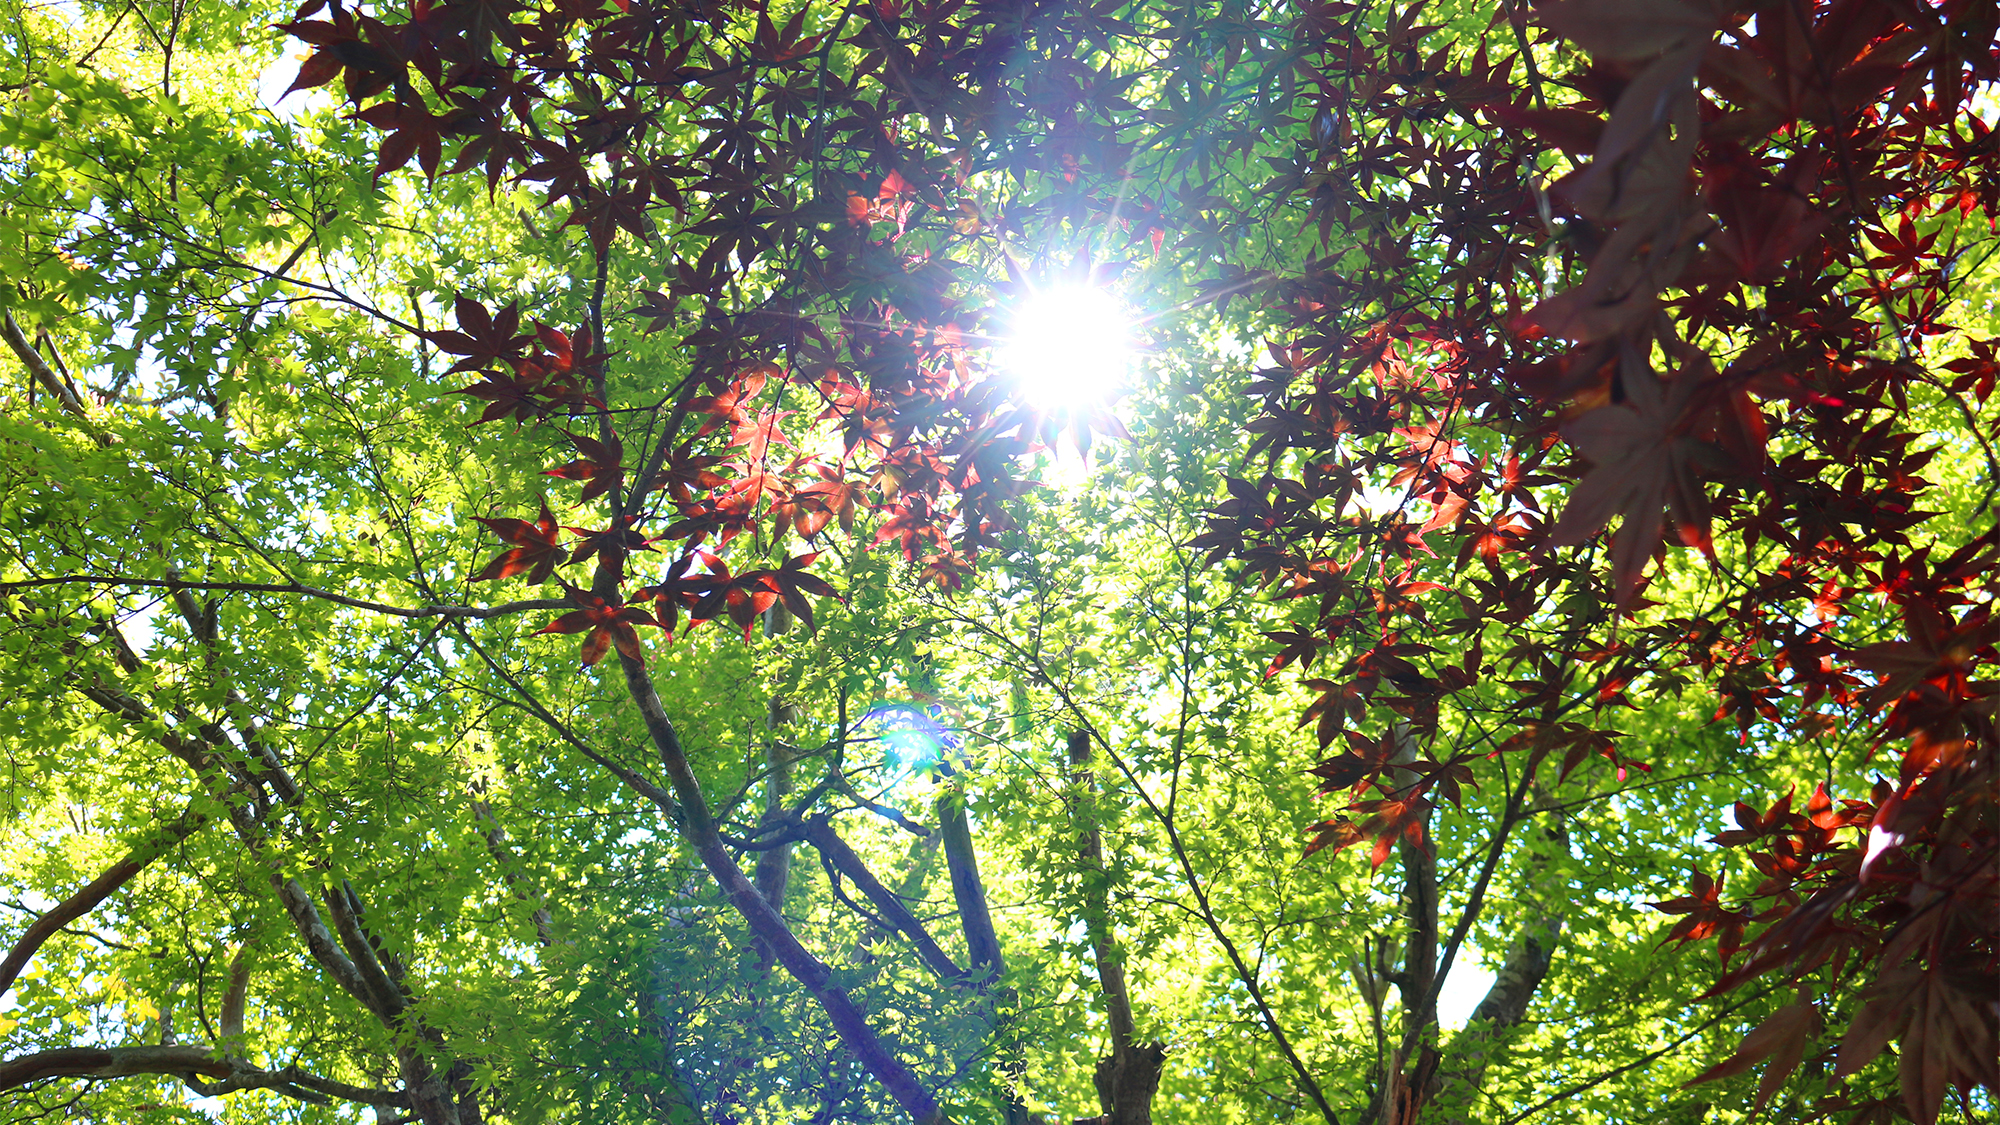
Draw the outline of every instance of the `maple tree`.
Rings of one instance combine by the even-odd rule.
[[[72,1081],[167,1075],[210,1097],[250,1090],[335,1120],[345,1104],[431,1125],[569,1114],[696,1120],[1038,1117],[1033,1071],[1117,1125],[1214,1097],[1197,1072],[1227,1072],[1270,1115],[1391,1123],[1470,1120],[1479,1097],[1515,1121],[1632,1069],[1522,1092],[1508,1063],[1584,926],[1556,903],[1617,865],[1570,872],[1587,811],[1646,801],[1695,817],[1718,749],[1675,740],[1691,697],[1774,757],[1837,731],[1864,732],[1808,795],[1746,792],[1684,894],[1659,897],[1655,961],[1713,940],[1722,967],[1667,1000],[1705,1017],[1646,1063],[1698,1038],[1681,1077],[1702,1085],[1761,1068],[1753,1110],[1791,1089],[1790,1113],[1933,1121],[1996,1089],[1996,874],[1993,343],[1946,320],[1990,319],[1996,14],[1978,2],[1561,0],[1539,5],[1061,5],[875,0],[823,10],[720,3],[309,0],[299,9],[198,18],[177,5],[106,6],[59,47],[28,32],[14,44],[8,345],[26,377],[9,441],[7,607],[27,773],[63,795],[25,803],[21,823],[51,833],[65,808],[121,807],[130,849],[81,890],[30,907],[0,992],[53,940],[179,847],[186,878],[153,891],[191,914],[209,887],[234,887],[228,931],[185,941],[206,1047],[179,1043],[170,1003],[100,971],[34,999],[36,1047],[0,1062],[0,1086],[62,1101]],[[1269,357],[1240,399],[1227,376],[1066,408],[1038,402],[989,358],[1021,299],[1127,270],[1158,286],[1161,356],[1255,338]],[[314,105],[315,140],[251,111],[194,109],[174,58],[282,35],[304,50],[278,103]],[[1162,1006],[1174,925],[1148,913],[1149,894],[1204,934],[1195,993],[1232,997],[1251,1048],[1171,1073]],[[251,980],[310,973],[329,983],[267,1013],[265,1037],[338,1025],[357,1045],[334,1073],[241,1050]],[[1102,484],[1134,508],[1121,551],[1041,497],[1035,459],[1110,442]],[[1287,921],[1305,883],[1398,861],[1393,915],[1361,939]],[[175,764],[179,818],[152,818],[134,765],[97,785],[47,747],[97,739]],[[1469,1029],[1447,1036],[1439,1000],[1476,932],[1508,949]],[[1033,886],[1074,948],[996,922],[993,880]],[[509,818],[635,802],[613,829],[554,828],[572,851],[500,827]],[[1056,1015],[1067,958],[1087,965],[1102,1035]],[[559,920],[521,853],[608,898]],[[952,719],[996,668],[1011,676],[1010,718]],[[90,60],[127,39],[160,72],[148,93]],[[1160,650],[1153,716],[1101,668],[1143,666]],[[1055,782],[1008,762],[1008,739],[1063,746]],[[1109,659],[1090,619],[1101,602],[1139,614]],[[1288,779],[1182,781],[1235,754]],[[447,975],[429,934],[452,934],[487,957]],[[1359,1002],[1338,1020],[1304,998],[1345,976]],[[852,691],[899,682],[909,703],[850,714]],[[456,850],[413,808],[451,791]],[[647,938],[629,918],[678,897],[689,913]],[[644,889],[551,854],[619,856]],[[1292,710],[1316,736],[1301,763],[1279,751]],[[104,1029],[55,1046],[63,1013],[89,1010]],[[1222,891],[1263,885],[1279,900],[1238,915]],[[134,646],[126,632],[159,616],[172,642]],[[757,1057],[787,1059],[786,1083],[758,1086]],[[666,984],[635,949],[674,950]]]
[[[1480,756],[1519,755],[1526,777],[1560,751],[1560,776],[1594,753],[1619,761],[1635,744],[1611,726],[1607,706],[1712,681],[1747,742],[1787,727],[1809,738],[1854,725],[1868,730],[1868,759],[1897,763],[1895,781],[1821,783],[1798,811],[1784,794],[1763,810],[1743,802],[1717,844],[1745,848],[1764,881],[1725,897],[1721,881],[1697,869],[1691,893],[1656,904],[1681,918],[1669,941],[1715,940],[1728,967],[1716,994],[1781,972],[1799,991],[1704,1079],[1765,1065],[1760,1106],[1801,1062],[1829,1010],[1838,1013],[1836,1077],[1859,1071],[1904,1033],[1896,1093],[1832,1092],[1820,1108],[1935,1121],[1947,1093],[1993,1088],[1996,870],[1992,577],[1995,554],[1988,342],[1958,340],[1939,313],[1967,296],[1960,262],[1990,255],[1996,198],[1992,126],[1971,107],[1996,71],[1994,10],[1985,5],[1620,3],[1565,0],[1497,14],[1522,50],[1420,57],[1416,6],[1379,34],[1326,34],[1312,57],[1321,115],[1339,135],[1273,185],[1308,198],[1327,257],[1258,283],[1290,315],[1260,388],[1262,475],[1236,481],[1206,542],[1313,608],[1305,626],[1286,631],[1280,663],[1304,663],[1346,640],[1366,648],[1313,683],[1321,744],[1353,743],[1319,772],[1355,802],[1322,827],[1318,845],[1418,846],[1432,806]],[[1918,508],[1943,433],[1961,434],[1986,464],[1956,526]],[[1448,721],[1450,699],[1484,674],[1482,650],[1515,668],[1517,698],[1471,737]],[[1422,522],[1346,515],[1357,483],[1379,467],[1432,514]],[[1414,577],[1444,530],[1458,533],[1451,606]],[[1353,190],[1338,173],[1388,165],[1431,170],[1406,190]],[[1407,763],[1374,735],[1385,715],[1449,752]],[[1405,1041],[1411,1106],[1432,1095],[1415,1038]],[[1560,70],[1529,68],[1531,35],[1556,44]],[[1357,10],[1326,4],[1309,18],[1351,28]],[[1574,479],[1552,514],[1532,486]],[[1467,656],[1410,639],[1451,635]],[[1411,238],[1444,244],[1419,267]],[[1705,556],[1684,568],[1665,553],[1674,546]],[[1372,212],[1373,237],[1340,237]],[[1715,574],[1694,588],[1668,574]],[[1407,66],[1386,89],[1387,59]]]

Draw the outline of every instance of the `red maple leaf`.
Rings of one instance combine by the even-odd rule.
[[[885,521],[872,541],[871,546],[878,546],[893,539],[899,540],[906,561],[916,561],[919,555],[919,544],[926,542],[942,547],[946,544],[944,534],[915,506],[898,507],[889,520]]]
[[[373,173],[376,177],[403,167],[414,154],[428,179],[435,179],[442,153],[442,127],[448,119],[445,115],[435,115],[422,103],[411,105],[398,101],[378,103],[356,113],[356,117],[388,133],[381,143],[378,160]]]
[[[506,578],[526,571],[531,584],[540,584],[550,577],[555,566],[563,562],[567,553],[558,543],[560,529],[545,501],[535,522],[511,518],[476,518],[504,541],[515,545],[492,560],[474,577],[474,581]]]
[[[751,415],[743,408],[762,391],[770,375],[778,373],[774,365],[763,364],[739,374],[731,384],[718,394],[690,399],[687,406],[690,413],[708,414],[695,436],[705,436],[725,424],[735,427],[747,422]]]
[[[1351,821],[1343,816],[1311,826],[1312,837],[1303,851],[1303,855],[1309,856],[1325,848],[1332,847],[1336,855],[1347,847],[1359,842],[1362,838],[1360,831]]]
[[[569,559],[572,564],[602,553],[609,560],[640,551],[650,551],[653,540],[635,529],[639,516],[625,516],[609,527],[600,530],[572,527],[563,528],[580,537]]]
[[[536,381],[526,381],[498,372],[486,372],[482,381],[453,392],[486,400],[488,404],[472,425],[476,425],[512,416],[522,422],[530,421],[542,415],[546,408],[537,393]]]
[[[745,448],[744,458],[747,464],[763,461],[772,443],[790,448],[793,442],[777,427],[785,417],[796,412],[767,409],[754,418],[741,417],[733,424],[730,446]]]
[[[817,469],[820,480],[797,489],[787,497],[776,500],[770,510],[774,536],[781,539],[787,531],[794,531],[810,541],[838,515],[842,528],[851,531],[860,487],[845,482],[837,468],[823,465]]]
[[[533,337],[519,333],[520,317],[517,303],[510,303],[494,315],[480,303],[462,295],[456,298],[454,310],[460,330],[439,329],[424,333],[424,338],[446,353],[461,357],[447,373],[484,368],[502,361],[514,362],[522,355],[523,346]]]
[[[1306,772],[1323,779],[1319,789],[1322,794],[1331,794],[1352,788],[1357,794],[1365,791],[1369,782],[1376,782],[1396,757],[1401,745],[1398,734],[1392,731],[1379,738],[1371,738],[1360,731],[1344,731],[1350,749],[1343,754],[1323,760]]]
[[[819,551],[789,558],[780,568],[745,572],[734,581],[733,587],[746,595],[742,598],[727,599],[731,616],[747,629],[747,620],[737,618],[749,604],[757,608],[747,611],[749,618],[769,607],[771,600],[779,601],[810,631],[814,629],[813,611],[806,594],[839,598],[838,592],[829,583],[804,569],[818,558]]]
[[[1731,1057],[1711,1067],[1685,1084],[1691,1086],[1743,1073],[1767,1058],[1771,1059],[1758,1087],[1755,1109],[1760,1111],[1803,1059],[1805,1048],[1819,1034],[1821,1019],[1809,996],[1803,990],[1798,1001],[1780,1008],[1744,1037]]]
[[[1939,235],[1937,231],[1924,236],[1917,233],[1906,214],[1893,234],[1888,228],[1862,230],[1864,237],[1881,252],[1878,256],[1868,259],[1866,263],[1870,268],[1890,270],[1887,280],[1892,281],[1921,269],[1923,260],[1931,256],[1931,248]]]
[[[615,437],[608,443],[571,433],[570,438],[580,455],[579,459],[553,469],[545,471],[544,475],[586,482],[579,502],[587,502],[601,495],[612,493],[623,481],[622,446]]]
[[[1909,640],[1883,642],[1860,648],[1854,654],[1855,663],[1875,674],[1879,682],[1862,695],[1863,703],[1874,708],[1928,686],[1934,688],[1948,701],[1976,695],[1968,679],[1978,655],[2000,641],[2000,620],[1977,608],[1959,621],[1954,621],[1927,602],[1913,599],[1905,605],[1903,615]]]
[[[1613,562],[1620,605],[1629,605],[1637,592],[1642,571],[1661,535],[1666,509],[1671,508],[1683,543],[1711,552],[1708,500],[1693,473],[1693,460],[1701,445],[1682,433],[1683,418],[1697,380],[1691,364],[1666,383],[1659,380],[1633,343],[1621,342],[1620,378],[1625,402],[1592,410],[1561,425],[1562,437],[1592,462],[1594,466],[1573,491],[1549,539],[1554,546],[1579,545],[1604,527],[1614,513],[1624,517],[1614,539]]]
[[[717,579],[715,575],[727,576],[727,568],[713,553],[694,547],[672,562],[662,580],[634,591],[632,603],[650,602],[654,605],[655,622],[672,640],[678,628],[682,609],[695,603]],[[696,563],[702,563],[703,571],[692,576],[688,573]],[[690,627],[700,622],[692,620]]]
[[[1791,812],[1792,790],[1772,804],[1766,812],[1760,815],[1755,808],[1742,801],[1735,802],[1733,814],[1739,828],[1725,831],[1712,838],[1711,842],[1725,846],[1734,846],[1792,830],[1806,822],[1806,818]],[[1824,797],[1824,783],[1815,792],[1815,801]]]
[[[626,604],[619,600],[599,598],[587,592],[570,588],[570,599],[583,607],[560,616],[537,631],[536,635],[553,633],[562,634],[587,633],[580,656],[583,667],[593,666],[614,645],[621,654],[635,660],[643,660],[643,652],[635,626],[655,624],[652,615],[639,606]]]
[[[588,325],[580,327],[573,336],[537,320],[534,340],[541,349],[517,364],[520,373],[525,379],[532,372],[551,384],[566,385],[607,358],[607,353],[593,352],[593,337]]]
[[[1371,853],[1371,866],[1378,868],[1385,862],[1399,839],[1414,848],[1428,848],[1426,827],[1434,804],[1428,797],[1418,793],[1403,793],[1396,797],[1356,802],[1349,808],[1364,817],[1358,829],[1363,837],[1373,836],[1376,840]]]
[[[1742,911],[1726,909],[1720,905],[1721,884],[1697,869],[1693,872],[1691,894],[1646,904],[1663,913],[1685,915],[1659,944],[1697,941],[1718,934],[1721,951],[1725,959],[1740,946],[1742,931],[1750,918]]]
[[[710,489],[728,483],[729,478],[713,470],[729,461],[725,456],[697,454],[692,443],[683,443],[671,450],[659,471],[645,486],[648,491],[665,489],[676,502],[692,501],[696,489]]]
[[[394,36],[380,21],[363,15],[358,28],[353,15],[336,8],[333,21],[299,20],[276,27],[318,48],[302,65],[297,77],[281,98],[297,90],[317,87],[344,73],[344,87],[350,100],[357,102],[390,87],[404,73],[405,67],[391,52]]]

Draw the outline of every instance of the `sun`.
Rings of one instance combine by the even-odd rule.
[[[996,357],[1001,368],[1017,381],[1027,401],[1047,409],[1070,409],[1108,402],[1126,378],[1132,357],[1132,319],[1122,302],[1105,290],[1085,285],[1062,285],[1032,291],[1009,318]]]

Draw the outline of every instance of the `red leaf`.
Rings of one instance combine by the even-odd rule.
[[[598,440],[573,434],[569,437],[582,457],[555,469],[545,471],[544,475],[573,480],[584,480],[586,484],[579,499],[580,504],[612,492],[623,483],[622,447],[614,436],[609,446]]]
[[[1769,1064],[1759,1086],[1755,1109],[1760,1111],[1801,1061],[1806,1047],[1819,1032],[1820,1022],[1816,1008],[1807,997],[1780,1008],[1744,1037],[1731,1057],[1711,1067],[1687,1082],[1687,1087],[1742,1073],[1768,1058]]]
[[[921,544],[928,543],[941,547],[947,545],[943,533],[916,507],[898,507],[890,518],[878,530],[870,546],[880,545],[893,539],[899,540],[905,561],[916,561],[922,549]]]
[[[1363,838],[1354,824],[1343,818],[1316,824],[1311,830],[1313,835],[1302,853],[1308,856],[1331,846],[1335,855]]]
[[[1720,904],[1721,882],[1710,878],[1697,869],[1693,872],[1691,894],[1664,901],[1648,903],[1651,907],[1664,913],[1686,915],[1659,944],[1697,941],[1719,933],[1725,954],[1734,950],[1749,919],[1743,912],[1723,908]]]
[[[531,584],[540,584],[550,577],[554,567],[563,561],[567,553],[558,543],[560,529],[545,502],[539,516],[534,523],[518,519],[474,517],[504,541],[516,545],[492,560],[471,580],[475,581],[500,579],[527,572]]]
[[[655,624],[654,618],[645,609],[616,600],[608,600],[571,588],[569,597],[583,608],[563,614],[538,630],[536,635],[587,633],[581,652],[582,666],[590,667],[600,660],[612,646],[629,659],[643,661],[643,649],[634,626]]]
[[[281,95],[279,100],[298,90],[316,88],[338,77],[342,68],[339,58],[328,49],[315,52],[304,61],[294,81]]]
[[[1624,517],[1614,543],[1614,568],[1620,605],[1629,605],[1636,594],[1644,565],[1660,538],[1665,509],[1671,507],[1684,543],[1710,549],[1708,504],[1702,487],[1694,478],[1692,460],[1698,444],[1676,432],[1693,390],[1693,373],[1684,368],[1672,381],[1663,385],[1634,347],[1621,347],[1620,374],[1627,404],[1599,407],[1561,426],[1562,437],[1595,464],[1573,492],[1550,537],[1552,546],[1577,545],[1602,529],[1614,513]]]

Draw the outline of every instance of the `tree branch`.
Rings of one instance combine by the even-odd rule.
[[[78,574],[0,582],[0,593],[50,586],[79,584],[233,592],[291,594],[327,601],[344,606],[413,619],[440,617],[459,619],[490,619],[536,609],[569,609],[575,606],[567,599],[524,599],[487,607],[438,605],[415,607],[399,606],[352,597],[295,583],[209,582],[181,579],[149,579],[124,576]]]
[[[1300,1085],[1329,1125],[1340,1125],[1340,1121],[1320,1085],[1298,1055],[1240,950],[1220,925],[1170,812],[1161,808],[1141,782],[1130,764],[1124,761],[1056,677],[1049,676],[1041,659],[983,622],[960,617],[966,624],[990,637],[1044,676],[1053,687],[1064,708],[1075,717],[1081,728],[1100,746],[1166,835],[1172,855],[1196,902],[1198,916],[1227,956],[1238,980],[1243,983],[1272,1039]]]
[[[766,779],[765,808],[760,819],[760,832],[787,821],[785,803],[793,788],[793,751],[778,735],[778,731],[790,720],[791,710],[780,696],[774,696],[767,703],[767,727],[771,733],[766,742],[768,770]],[[788,887],[793,846],[786,842],[774,847],[763,851],[757,858],[753,882],[774,908],[782,912]]]
[[[304,888],[274,868],[269,873],[270,882],[312,956],[346,993],[381,1017],[356,966],[342,952]],[[253,853],[264,859],[264,838],[256,822],[210,765],[204,742],[188,739],[162,729],[155,740],[183,763],[226,809],[237,835]],[[109,713],[144,728],[165,728],[155,712],[128,694],[111,688],[78,686],[79,691]]]
[[[198,739],[177,735],[144,703],[115,687],[78,685],[78,691],[107,712],[141,728],[160,731],[153,739],[186,766],[214,799],[224,806],[237,835],[252,853],[265,860],[265,836],[255,817],[236,798],[240,790],[225,785],[222,774],[212,766],[208,748],[219,745],[213,724],[205,724]],[[304,888],[273,865],[269,870],[270,882],[312,956],[346,993],[386,1022],[392,1017],[371,1000],[371,991],[357,967],[342,952]],[[245,774],[243,784],[255,785]]]
[[[1776,988],[1766,988],[1746,997],[1698,1024],[1663,1046],[1636,1059],[1583,1082],[1578,1083],[1499,1122],[1498,1125],[1514,1125],[1548,1108],[1631,1070],[1644,1066],[1668,1054],[1739,1010],[1770,995]]]
[[[289,1066],[275,1073],[276,1077],[289,1084],[333,1098],[372,1105],[408,1108],[410,1102],[406,1096],[398,1092],[356,1086],[327,1079],[306,1073],[295,1066]]]
[[[0,1061],[0,1092],[52,1078],[80,1078],[106,1080],[152,1074],[178,1077],[201,1095],[211,1097],[246,1089],[268,1089],[305,1101],[342,1100],[376,1106],[408,1108],[408,1098],[396,1092],[360,1087],[313,1076],[293,1067],[275,1072],[250,1067],[243,1060],[225,1057],[199,1046],[146,1045],[109,1048],[83,1047],[59,1048]]]
[[[480,784],[470,799],[471,811],[490,855],[501,868],[504,881],[520,901],[534,904],[531,919],[536,931],[538,943],[545,948],[554,944],[551,916],[544,895],[525,886],[526,880],[515,868],[517,862],[507,844],[507,835],[488,801],[478,794],[484,790]]]
[[[14,944],[0,963],[0,996],[5,994],[42,945],[65,926],[87,914],[116,892],[154,860],[203,826],[207,819],[189,808],[174,820],[160,827],[153,837],[136,847],[92,882],[37,918]]]
[[[882,885],[824,817],[813,817],[805,823],[806,838],[835,868],[850,879],[876,907],[893,927],[905,934],[916,947],[920,957],[940,978],[963,982],[969,975],[956,965],[899,897]]]
[[[1070,811],[1075,830],[1083,884],[1082,909],[1109,1021],[1110,1052],[1098,1061],[1093,1078],[1102,1112],[1100,1125],[1151,1125],[1151,1104],[1157,1092],[1165,1059],[1164,1043],[1138,1044],[1124,960],[1110,913],[1109,874],[1104,856],[1101,825],[1090,767],[1091,745],[1089,733],[1081,729],[1070,732],[1067,744],[1072,783]]]
[[[967,948],[970,969],[984,979],[997,979],[1004,971],[1004,962],[978,866],[961,786],[953,785],[943,790],[936,803],[940,835]]]
[[[611,772],[635,792],[650,801],[678,826],[683,814],[674,796],[637,772],[597,751],[551,713],[534,694],[480,645],[458,621],[458,634],[489,669],[516,693],[522,707],[552,730],[591,761]]]
[[[59,1048],[0,1061],[0,1090],[8,1090],[48,1078],[71,1077],[106,1079],[148,1074],[183,1075],[201,1074],[216,1079],[228,1078],[235,1070],[230,1062],[201,1047],[148,1045],[135,1047],[103,1048],[81,1047]]]
[[[1438,1113],[1434,1120],[1452,1125],[1461,1125],[1475,1120],[1470,1107],[1499,1048],[1496,1042],[1502,1032],[1520,1023],[1550,970],[1564,923],[1563,903],[1567,892],[1555,859],[1569,853],[1568,833],[1561,814],[1545,796],[1540,798],[1535,809],[1547,818],[1537,840],[1532,836],[1520,897],[1529,900],[1530,913],[1485,997],[1473,1012],[1467,1026],[1453,1038],[1436,1093]]]
[[[1404,1058],[1409,1058],[1416,1037],[1435,1022],[1437,984],[1441,971],[1437,961],[1439,910],[1436,854],[1430,836],[1431,817],[1427,810],[1422,821],[1424,841],[1414,844],[1405,839],[1399,843],[1400,860],[1404,869],[1404,889],[1400,900],[1408,924],[1402,970],[1395,980],[1404,1003]],[[1407,724],[1397,723],[1395,730],[1397,744],[1393,761],[1404,765],[1418,758],[1417,740]],[[1390,783],[1400,795],[1418,785],[1419,775],[1406,768],[1393,768],[1386,773]]]
[[[944,1118],[934,1097],[876,1035],[859,1006],[834,980],[831,969],[803,947],[786,922],[743,873],[732,858],[714,822],[705,797],[642,660],[622,653],[617,654],[629,689],[670,780],[681,811],[680,828],[712,876],[751,928],[770,948],[791,975],[814,996],[828,1016],[840,1040],[918,1125],[942,1125]]]
[[[1498,866],[1508,837],[1521,818],[1524,804],[1540,762],[1540,755],[1535,755],[1525,764],[1521,780],[1510,795],[1502,818],[1477,876],[1437,964],[1429,992],[1422,1005],[1434,1013],[1437,996],[1469,931],[1483,909],[1485,897]],[[1406,1033],[1402,1050],[1406,1056],[1415,1048],[1416,1033]],[[1545,722],[1551,713],[1545,708]]]
[[[0,312],[0,334],[33,379],[58,401],[64,411],[77,419],[94,428],[86,408],[74,391],[49,365],[35,348],[10,311]]]
[[[328,884],[323,887],[322,896],[342,948],[346,951],[368,993],[367,1005],[388,1021],[398,1018],[407,1005],[408,998],[376,954],[373,943],[365,932],[343,888]]]
[[[221,1003],[219,1022],[220,1037],[226,1049],[238,1050],[244,1031],[244,1021],[254,946],[253,941],[246,941],[232,958],[228,985]]]

